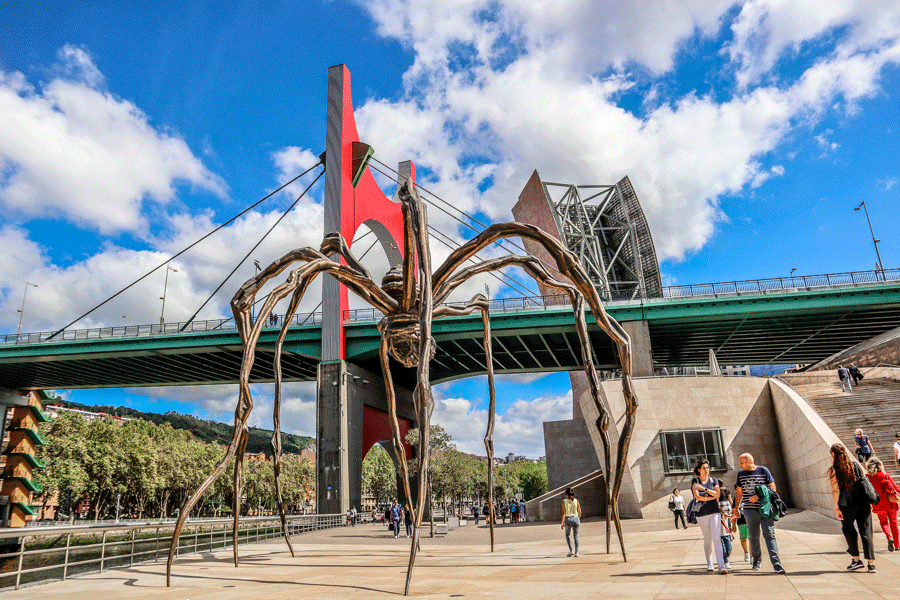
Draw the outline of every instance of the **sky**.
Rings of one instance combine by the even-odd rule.
[[[685,0],[676,2],[459,0],[176,2],[108,2],[0,2],[0,333],[43,331],[63,326],[315,163],[324,148],[327,68],[344,62],[350,70],[359,133],[386,165],[414,160],[420,183],[453,205],[491,223],[511,220],[511,208],[533,169],[547,181],[607,185],[629,175],[648,219],[666,285],[674,285],[875,269],[876,255],[864,213],[852,209],[865,199],[885,268],[900,268],[900,140],[900,3],[875,0]],[[274,196],[173,262],[166,289],[165,316],[170,322],[188,319],[307,185],[314,173]],[[544,455],[542,421],[571,418],[571,392],[566,374],[503,376],[498,387],[497,454]],[[58,390],[67,399],[232,421],[237,386],[117,390]],[[292,248],[319,244],[324,234],[320,182],[301,200],[200,313],[200,320],[230,316],[229,297],[253,272],[253,259],[265,265]],[[436,386],[434,422],[444,426],[464,451],[482,453],[487,391],[483,376]],[[74,325],[79,328],[159,322],[164,282],[163,269]],[[290,384],[283,409],[286,430],[310,436],[315,424],[313,385]],[[271,386],[257,386],[252,425],[271,427]],[[472,234],[438,210],[429,211],[430,223],[460,241]],[[517,292],[491,279],[473,282],[459,293],[470,295],[488,282],[493,296],[514,296]],[[309,290],[300,310],[316,308],[318,290]],[[376,275],[386,268],[374,254],[364,260]],[[449,252],[432,240],[437,265]],[[362,255],[369,245],[362,239],[352,249]],[[387,194],[394,184],[379,175]],[[510,273],[534,290],[521,273]]]

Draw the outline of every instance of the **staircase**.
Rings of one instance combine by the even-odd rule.
[[[792,387],[805,398],[837,435],[850,452],[855,456],[854,431],[860,427],[869,438],[875,455],[883,461],[885,468],[896,481],[900,481],[900,470],[895,464],[893,447],[896,432],[900,431],[900,380],[887,378],[863,379],[851,392],[842,392],[840,384],[835,377],[834,381],[801,384],[791,383]]]

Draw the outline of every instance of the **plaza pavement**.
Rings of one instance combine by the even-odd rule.
[[[887,553],[885,538],[876,524],[877,574],[845,571],[849,560],[837,522],[810,512],[792,512],[778,523],[777,537],[787,575],[774,574],[766,556],[761,572],[752,572],[736,542],[731,574],[708,573],[702,555],[702,540],[698,527],[675,531],[669,519],[624,521],[628,562],[624,562],[614,541],[611,554],[604,553],[605,528],[603,521],[591,520],[581,525],[581,557],[569,558],[559,523],[534,523],[497,526],[495,553],[490,553],[487,527],[469,525],[437,539],[423,538],[411,589],[411,598],[576,599],[615,598],[789,599],[855,600],[873,598],[900,599],[900,552]],[[298,557],[292,558],[281,540],[240,547],[241,566],[234,568],[230,550],[181,557],[173,564],[173,587],[165,588],[165,563],[150,563],[1,593],[2,598],[51,600],[152,599],[224,600],[228,599],[385,598],[402,596],[409,546],[404,536],[395,541],[384,526],[368,524],[316,532],[293,538]]]

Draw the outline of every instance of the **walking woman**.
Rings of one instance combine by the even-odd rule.
[[[684,497],[680,495],[678,488],[674,488],[669,499],[669,503],[674,514],[675,524],[675,528],[679,529],[679,518],[680,518],[682,526],[685,530],[687,528],[684,510],[685,507],[684,502]]]
[[[721,515],[718,503],[720,495],[720,484],[716,479],[710,476],[710,468],[709,461],[701,458],[694,470],[695,477],[691,480],[691,488],[695,501],[702,504],[698,512],[696,510],[697,522],[701,529],[704,541],[704,552],[706,559],[708,571],[715,571],[714,557],[720,574],[727,574],[728,570],[725,565],[724,553],[721,541]]]
[[[828,471],[834,500],[836,515],[842,524],[841,528],[848,545],[848,553],[853,559],[847,569],[853,571],[862,569],[864,565],[860,559],[857,536],[857,530],[862,543],[864,555],[868,562],[868,572],[876,573],[872,534],[871,506],[863,490],[856,483],[864,476],[862,468],[851,456],[843,444],[837,443],[831,446],[830,451],[834,462]]]
[[[579,502],[575,497],[573,488],[570,487],[565,490],[565,496],[562,501],[562,519],[561,526],[565,531],[565,535],[569,550],[568,556],[579,557],[579,533],[580,519],[582,512]],[[571,533],[574,538],[574,552],[570,535]]]
[[[879,495],[879,502],[871,507],[878,517],[881,526],[887,538],[889,551],[893,552],[900,547],[900,535],[898,535],[898,525],[897,520],[898,504],[890,500],[897,494],[900,494],[900,490],[890,475],[884,471],[884,466],[881,460],[876,457],[871,457],[866,464],[869,478]]]

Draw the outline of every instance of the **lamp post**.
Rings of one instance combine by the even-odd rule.
[[[167,265],[165,276],[164,285],[164,293],[160,298],[162,301],[162,305],[160,321],[160,328],[164,327],[165,323],[164,316],[165,302],[167,290],[167,286],[168,272],[171,271],[177,272],[177,269],[171,267]]]
[[[20,318],[17,332],[17,336],[21,334],[21,329],[24,315],[24,311],[27,294],[28,285],[37,288],[39,287],[37,285],[26,281],[23,296],[23,300],[21,309],[16,312],[20,312]]]
[[[877,267],[876,272],[880,271],[883,279],[884,277],[884,272],[883,263],[881,259],[879,250],[877,244],[881,241],[875,237],[874,232],[865,202],[864,200],[853,210],[859,211],[862,207],[866,215],[876,252],[877,260]]]

